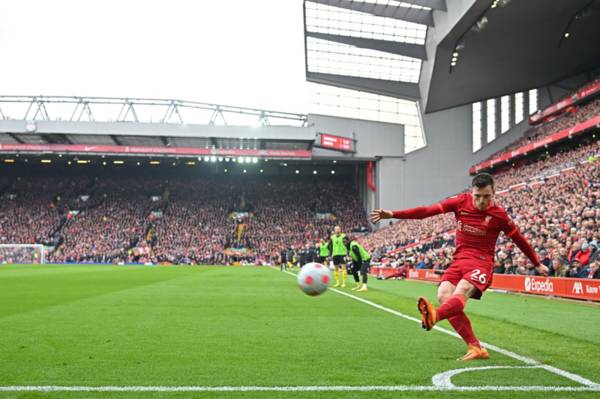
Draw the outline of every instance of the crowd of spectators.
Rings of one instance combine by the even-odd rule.
[[[512,151],[517,149],[532,142],[538,141],[547,136],[572,127],[596,116],[600,115],[600,96],[586,104],[563,113],[555,119],[539,125],[533,126],[524,133],[523,137],[519,139],[502,149],[491,155],[488,159],[493,159],[504,153]]]
[[[291,185],[289,179],[278,178],[258,179],[227,179],[212,177],[178,177],[167,179],[152,177],[141,179],[129,176],[82,178],[38,178],[28,177],[0,180],[0,243],[39,243],[50,246],[49,260],[53,262],[102,263],[155,263],[216,264],[237,262],[256,263],[275,263],[282,250],[291,250],[298,255],[307,245],[312,248],[319,239],[328,236],[334,225],[340,224],[345,231],[366,232],[369,228],[364,210],[359,203],[357,192],[351,184],[326,179],[298,178]]]
[[[600,278],[599,264],[600,260],[600,206],[598,202],[600,195],[600,163],[597,158],[600,153],[600,142],[595,142],[550,156],[545,155],[533,163],[509,169],[495,175],[497,190],[501,191],[521,183],[530,183],[497,196],[496,201],[505,208],[525,236],[531,243],[543,263],[549,267],[553,276],[567,277]],[[404,266],[442,271],[449,266],[454,248],[454,217],[449,213],[421,221],[401,221],[367,236],[364,241],[374,252],[375,260],[397,267]],[[494,273],[536,274],[534,267],[515,246],[502,234],[498,241]]]

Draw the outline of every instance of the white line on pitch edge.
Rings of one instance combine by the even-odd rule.
[[[594,387],[537,386],[455,386],[451,387],[399,385],[397,386],[0,386],[0,392],[266,392],[270,391],[283,392],[335,392],[354,391],[365,392],[388,391],[403,391],[408,392],[431,391],[518,391],[531,392],[535,391],[546,392],[600,392],[600,386]]]

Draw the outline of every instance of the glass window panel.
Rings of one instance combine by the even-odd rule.
[[[313,72],[343,75],[368,78],[418,83],[421,66],[421,60],[369,49],[365,49],[314,38],[307,38],[307,51],[308,71]]]
[[[481,109],[481,103],[477,102],[472,104],[472,129],[473,149],[473,153],[480,149],[482,145],[481,138],[481,129],[482,125],[481,116],[482,116]]]
[[[508,96],[505,96],[501,97],[501,133],[504,133],[509,130],[510,126],[510,97]]]
[[[489,143],[493,141],[496,137],[496,103],[495,99],[490,99],[486,101],[487,107],[487,142]]]
[[[306,25],[307,31],[340,35],[419,44],[424,44],[427,31],[427,25],[408,22],[392,18],[381,17],[359,12],[307,1],[305,5],[306,11]],[[396,6],[400,3],[391,1],[383,3]],[[427,9],[423,7],[408,5],[410,8]]]
[[[515,124],[517,124],[524,120],[524,107],[523,94],[524,93],[520,92],[515,94]]]
[[[538,89],[534,89],[529,91],[529,113],[530,115],[534,113],[538,110]]]

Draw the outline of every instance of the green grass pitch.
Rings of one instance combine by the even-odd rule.
[[[562,392],[557,389],[531,391],[528,387],[583,387],[577,382],[541,368],[524,368],[523,361],[492,351],[490,360],[464,364],[455,360],[465,352],[463,341],[439,331],[424,332],[415,322],[371,305],[376,304],[416,318],[415,298],[420,295],[435,297],[436,285],[411,281],[370,281],[368,293],[356,294],[347,289],[342,291],[369,301],[365,303],[331,290],[318,297],[305,296],[296,286],[295,277],[268,267],[178,267],[17,265],[0,267],[0,398],[394,398],[600,398],[600,385],[593,391]],[[479,338],[487,343],[600,383],[600,306],[589,304],[486,292],[483,302],[470,301],[467,310]],[[468,392],[433,390],[432,377],[456,368],[500,366],[504,367],[459,373],[450,380],[457,387],[474,387]],[[74,387],[149,387],[150,391],[81,391]],[[309,391],[258,391],[253,387],[290,389],[309,386],[321,389],[336,386],[341,390]],[[190,387],[234,387],[232,391],[189,391]],[[479,390],[483,386],[515,387],[507,391]],[[64,387],[75,391],[44,391],[38,387]],[[349,387],[362,387],[363,391],[344,391]],[[169,392],[155,391],[155,387],[169,387]],[[394,387],[402,391],[384,391],[381,387]],[[423,392],[410,387],[427,387]],[[34,391],[17,391],[28,387]],[[440,327],[450,328],[445,321]]]

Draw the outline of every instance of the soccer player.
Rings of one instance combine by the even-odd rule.
[[[319,255],[320,263],[324,265],[330,253],[328,243],[322,238],[321,237],[319,244]]]
[[[340,226],[335,226],[334,231],[330,238],[330,243],[334,266],[334,275],[336,283],[335,283],[334,287],[340,287],[340,274],[341,276],[341,287],[345,289],[346,283],[346,278],[347,274],[345,266],[345,258],[347,254],[347,249],[344,244],[344,240],[345,234],[341,232]]]
[[[344,242],[352,259],[352,273],[355,283],[355,287],[351,290],[362,292],[368,291],[367,286],[367,282],[368,278],[367,274],[369,269],[371,257],[370,253],[361,245],[357,241],[346,235]],[[359,277],[359,270],[362,278],[362,286]]]
[[[287,269],[287,249],[284,247],[283,247],[280,252],[280,270],[282,271],[286,271]]]
[[[395,211],[378,209],[371,212],[371,220],[375,223],[382,219],[394,218],[401,219],[421,219],[447,212],[453,212],[457,221],[456,238],[456,247],[451,265],[443,275],[438,290],[438,299],[441,305],[437,309],[424,297],[418,298],[418,309],[421,314],[422,327],[429,331],[439,321],[447,319],[456,331],[468,345],[467,353],[460,360],[488,359],[489,355],[486,349],[482,348],[472,329],[470,321],[464,312],[468,298],[479,299],[491,283],[496,240],[502,230],[530,260],[541,275],[548,276],[548,268],[541,264],[533,249],[507,214],[505,210],[494,202],[495,188],[492,176],[486,173],[480,173],[473,178],[471,192],[458,195],[431,206]]]

